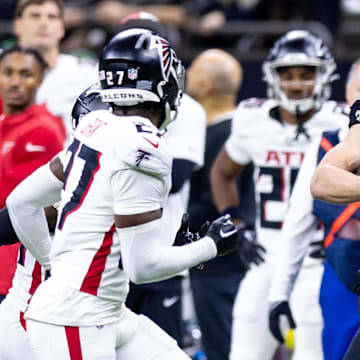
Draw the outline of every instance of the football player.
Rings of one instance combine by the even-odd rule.
[[[60,194],[63,184],[62,166],[59,157],[63,156],[62,152],[48,164],[41,167],[30,175],[7,199],[7,208],[1,209],[0,224],[0,245],[12,244],[18,241],[17,234],[22,241],[19,253],[17,267],[9,293],[0,306],[0,359],[12,360],[25,358],[30,359],[35,358],[26,338],[26,322],[24,318],[24,313],[30,299],[44,276],[46,271],[50,269],[50,261],[49,257],[51,242],[44,213],[43,207],[51,205],[60,200]],[[72,109],[72,121],[74,130],[85,114],[96,109],[109,109],[108,104],[102,102],[100,97],[99,86],[93,85],[82,93],[78,98]],[[21,221],[31,212],[31,222]],[[30,240],[33,236],[37,237],[38,243],[34,245]],[[9,218],[10,214],[16,233],[15,233]],[[43,266],[43,276],[41,266]]]
[[[161,222],[161,243],[170,245],[179,227],[183,213],[185,213],[187,208],[190,188],[189,181],[194,171],[202,167],[204,163],[204,157],[206,122],[205,109],[195,100],[184,92],[178,111],[177,121],[171,123],[168,127],[164,140],[173,159],[171,171],[172,186],[164,207]],[[130,290],[125,303],[130,309],[139,314],[141,313],[148,316],[165,330],[169,334],[176,339],[180,347],[182,346],[184,324],[183,323],[183,278],[185,273],[160,282],[137,285],[130,282]],[[141,28],[150,30],[169,40],[169,34],[166,27],[154,15],[144,12],[132,13],[123,20],[120,29]]]
[[[235,302],[231,352],[230,359],[255,360],[271,360],[279,344],[269,331],[268,316],[268,294],[274,268],[274,264],[279,247],[279,236],[293,186],[306,149],[325,130],[338,128],[345,119],[335,102],[327,101],[330,95],[330,84],[334,80],[335,62],[328,49],[320,38],[306,31],[295,30],[287,33],[276,41],[263,65],[264,78],[268,86],[269,100],[249,99],[241,102],[235,112],[232,133],[215,161],[211,174],[211,182],[214,199],[219,211],[230,214],[238,224],[242,222],[238,210],[239,199],[234,180],[248,162],[253,161],[255,168],[254,178],[258,212],[257,229],[259,243],[266,249],[265,262],[259,266],[249,270],[241,284]],[[310,265],[304,267],[296,285],[304,284],[307,292],[297,298],[298,305],[294,305],[294,314],[297,327],[295,338],[296,345],[294,359],[322,359],[321,337],[322,319],[318,301],[318,296],[322,270],[320,261],[309,257],[306,261]]]
[[[171,161],[162,138],[162,130],[175,118],[183,87],[183,67],[166,40],[147,30],[132,29],[121,32],[110,41],[101,54],[99,68],[102,101],[112,104],[113,114],[106,110],[94,111],[83,118],[76,131],[73,142],[68,146],[64,163],[64,184],[59,211],[59,217],[51,255],[52,276],[40,285],[32,299],[26,314],[29,340],[38,359],[92,358],[128,359],[189,359],[178,347],[175,341],[146,317],[133,314],[124,305],[128,287],[128,275],[134,283],[144,283],[168,278],[185,269],[234,249],[239,234],[228,217],[221,217],[211,224],[204,237],[197,241],[183,246],[162,246],[159,241],[161,210],[169,190]]]

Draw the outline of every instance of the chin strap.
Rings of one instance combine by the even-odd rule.
[[[296,134],[295,136],[295,140],[298,140],[299,137],[302,133],[308,139],[306,140],[310,140],[310,136],[303,125],[304,122],[301,119],[301,115],[298,104],[295,109],[295,116],[297,124]]]

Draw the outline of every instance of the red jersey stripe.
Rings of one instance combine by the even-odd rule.
[[[107,257],[110,253],[113,242],[113,236],[115,229],[115,224],[113,224],[111,228],[105,235],[101,246],[95,255],[93,259],[83,282],[81,286],[80,291],[82,291],[96,296],[99,286],[101,279],[102,274],[105,268]]]

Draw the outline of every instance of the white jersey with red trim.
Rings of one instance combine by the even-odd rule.
[[[171,158],[162,139],[162,135],[148,119],[136,116],[119,117],[102,109],[91,113],[84,117],[76,130],[73,142],[68,146],[64,172],[65,178],[61,204],[59,208],[57,228],[51,252],[52,277],[40,285],[30,304],[26,317],[36,320],[60,325],[79,326],[103,325],[118,320],[128,291],[128,277],[121,268],[120,253],[120,242],[115,231],[114,214],[125,215],[141,213],[162,208],[171,185]]]
[[[234,116],[232,132],[226,143],[226,150],[228,154],[236,163],[243,164],[253,162],[255,166],[254,176],[257,206],[257,232],[259,241],[267,250],[267,260],[273,261],[278,247],[278,238],[288,206],[289,197],[306,150],[311,143],[320,136],[323,131],[336,129],[348,122],[348,117],[343,113],[344,107],[333,101],[326,102],[319,111],[303,124],[304,131],[297,136],[298,125],[294,124],[289,124],[281,121],[278,117],[277,103],[272,100],[264,100],[252,98],[244,101],[239,104]]]

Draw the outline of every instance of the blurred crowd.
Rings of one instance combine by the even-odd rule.
[[[308,0],[275,0],[271,1],[263,0],[155,0],[150,2],[143,0],[66,0],[65,5],[65,17],[66,35],[62,42],[62,49],[66,52],[79,52],[95,56],[99,53],[106,42],[119,28],[124,19],[129,15],[137,11],[147,11],[157,16],[164,25],[168,28],[170,40],[183,59],[190,61],[202,49],[209,47],[220,47],[227,50],[232,49],[239,49],[239,43],[241,39],[245,39],[245,44],[251,43],[253,47],[263,48],[266,53],[273,42],[280,34],[290,29],[276,27],[278,23],[272,24],[269,32],[262,21],[285,22],[307,22],[311,28],[320,34],[329,46],[336,39],[344,18],[357,14],[356,1],[346,0],[319,0],[315,2]],[[2,0],[1,5],[0,19],[11,21],[16,2],[11,0]],[[247,25],[247,22],[258,22],[256,32],[264,31],[263,36],[257,37]],[[12,36],[10,27],[8,32],[1,37],[3,41]],[[249,45],[242,48],[244,58],[248,55]]]

